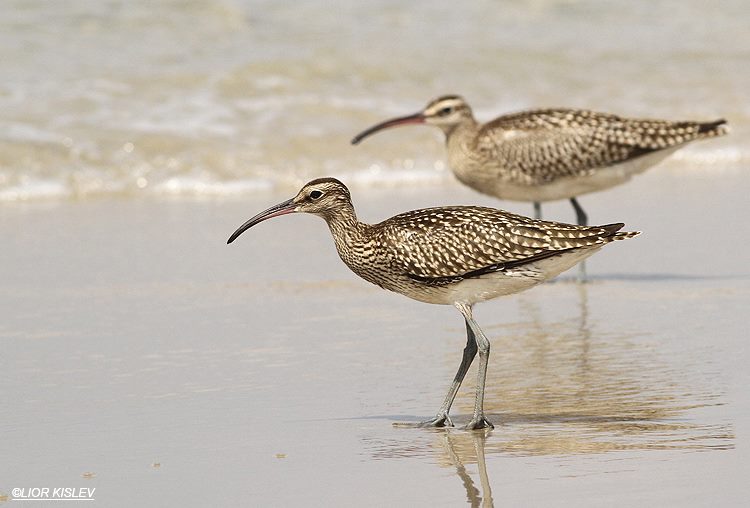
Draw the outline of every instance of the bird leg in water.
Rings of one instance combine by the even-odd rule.
[[[533,203],[534,211],[534,218],[538,220],[542,220],[541,203],[536,201]]]
[[[577,219],[577,224],[581,226],[586,226],[588,221],[587,215],[575,197],[570,197],[570,201],[575,210]]]
[[[571,197],[570,201],[575,210],[577,219],[577,224],[582,226],[586,226],[588,221],[587,215],[575,197]],[[587,282],[587,277],[586,270],[585,261],[579,262],[577,282],[582,283]]]
[[[480,429],[488,427],[494,429],[494,425],[487,420],[484,416],[483,409],[483,403],[487,368],[490,350],[490,343],[476,322],[471,317],[467,323],[472,327],[478,348],[479,360],[476,394],[474,413],[472,419],[465,427],[468,430]]]
[[[483,412],[483,405],[485,386],[487,368],[490,351],[490,343],[486,336],[473,318],[471,306],[464,304],[454,304],[464,316],[467,324],[473,335],[478,349],[479,357],[479,363],[474,411],[472,419],[465,427],[468,430],[474,430],[488,427],[493,429],[494,425],[486,419]]]
[[[455,398],[458,390],[477,352],[477,343],[468,321],[466,322],[467,338],[467,343],[464,349],[461,363],[443,403],[434,419],[421,422],[420,425],[425,427],[432,426],[437,427],[454,426],[448,414]]]

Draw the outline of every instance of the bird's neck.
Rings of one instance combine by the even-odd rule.
[[[350,203],[345,206],[342,206],[327,214],[323,215],[324,220],[326,221],[337,245],[339,248],[339,241],[350,240],[355,239],[362,235],[367,226],[359,221],[356,215],[354,208]]]
[[[451,132],[446,134],[446,144],[449,166],[459,179],[468,185],[474,187],[471,183],[467,182],[461,173],[465,170],[469,171],[469,178],[476,172],[473,164],[467,164],[474,158],[477,139],[479,134],[480,126],[472,117],[463,123],[457,124]]]
[[[377,226],[359,222],[356,217],[353,208],[345,213],[336,212],[336,214],[325,218],[333,237],[336,250],[340,258],[349,269],[367,281],[385,288],[382,278],[382,260],[379,264],[376,248]]]
[[[446,137],[448,142],[452,137],[475,133],[479,131],[479,125],[472,115],[462,117],[461,121],[450,125],[441,125],[440,127],[443,131]]]

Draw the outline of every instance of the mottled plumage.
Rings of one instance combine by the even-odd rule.
[[[514,268],[577,248],[599,247],[605,243],[624,235],[615,233],[623,224],[598,227],[580,227],[558,223],[538,221],[492,208],[473,206],[461,206],[424,209],[403,213],[371,227],[369,233],[382,245],[392,269],[396,267],[412,280],[434,284],[448,284],[493,272]]]
[[[496,177],[520,184],[533,186],[546,184],[562,178],[589,176],[597,170],[657,151],[675,147],[693,140],[725,133],[724,120],[706,123],[624,118],[615,115],[585,110],[563,109],[540,109],[502,116],[481,126],[474,137],[472,148],[476,150],[486,166],[483,170],[495,172]]]
[[[485,369],[490,344],[472,317],[471,308],[475,303],[526,289],[555,276],[594,253],[607,243],[635,236],[638,232],[619,232],[623,224],[588,227],[536,220],[491,208],[472,206],[439,207],[406,212],[374,225],[364,224],[357,219],[348,189],[335,178],[322,178],[310,182],[293,198],[260,213],[243,224],[229,239],[229,244],[246,230],[268,218],[295,212],[306,212],[321,216],[330,228],[339,256],[350,269],[364,279],[381,287],[427,303],[455,305],[462,313],[467,323],[468,344],[462,364],[471,362],[478,349]],[[439,414],[430,424],[442,425],[449,421],[447,414],[465,370],[454,383]],[[484,418],[481,406],[484,381],[481,377],[474,417],[469,425],[473,428],[489,425]]]
[[[545,109],[526,111],[502,116],[483,125],[476,121],[468,104],[460,96],[450,95],[433,100],[419,113],[382,122],[362,132],[351,141],[356,144],[371,134],[385,128],[407,124],[424,123],[440,127],[445,132],[449,165],[459,180],[477,191],[503,199],[534,202],[538,219],[540,215],[539,202],[570,198],[576,210],[579,225],[584,225],[588,219],[575,199],[578,195],[601,190],[623,183],[669,155],[684,144],[694,140],[721,135],[728,132],[724,120],[709,122],[673,122],[661,120],[623,118],[616,115],[576,109]]]

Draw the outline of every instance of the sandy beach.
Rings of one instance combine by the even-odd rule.
[[[7,0],[0,3],[0,384],[0,505],[50,506],[32,493],[55,488],[76,489],[76,507],[378,507],[383,506],[744,507],[750,498],[750,351],[747,317],[750,301],[750,87],[748,2],[541,0],[455,2],[202,0],[104,2]],[[729,123],[730,135],[690,143],[628,184],[579,198],[593,225],[623,222],[640,236],[607,246],[587,261],[590,284],[574,283],[575,270],[530,291],[478,305],[474,315],[492,343],[485,408],[495,427],[491,432],[416,429],[413,424],[434,416],[457,369],[465,342],[464,322],[456,309],[419,303],[362,282],[339,261],[324,221],[304,214],[265,221],[228,246],[227,237],[250,216],[294,195],[304,182],[330,175],[348,184],[361,220],[375,223],[406,210],[443,205],[487,205],[531,216],[532,204],[502,202],[459,185],[447,164],[444,135],[435,127],[415,125],[386,131],[354,147],[351,137],[379,121],[413,113],[445,93],[463,95],[479,122],[531,108],[577,108],[636,118]],[[468,422],[473,409],[476,365],[470,371],[450,413],[457,425]],[[544,203],[544,218],[566,222],[576,220],[569,202]]]
[[[461,318],[453,308],[420,304],[361,282],[338,261],[324,222],[309,216],[285,217],[259,226],[228,247],[225,238],[250,215],[289,196],[285,193],[222,201],[91,200],[6,207],[0,217],[3,281],[0,296],[3,353],[2,494],[16,487],[53,486],[95,487],[100,506],[283,506],[316,505],[400,506],[504,504],[573,506],[740,505],[745,498],[750,420],[747,332],[743,316],[750,303],[750,275],[739,239],[748,237],[747,174],[725,174],[718,180],[666,170],[645,175],[624,192],[587,198],[592,214],[606,222],[626,216],[629,228],[645,232],[638,239],[608,247],[589,261],[593,282],[582,287],[566,278],[519,295],[479,305],[476,315],[492,342],[486,408],[498,426],[490,433],[402,428],[392,424],[416,422],[434,414],[458,363],[464,339]],[[352,190],[361,218],[373,222],[409,208],[439,203],[490,202],[459,186],[428,190]],[[473,368],[453,410],[457,424],[467,421],[472,410]],[[713,202],[711,216],[697,207],[707,189],[725,198]],[[633,210],[626,201],[637,194],[640,206]],[[680,192],[658,191],[676,185]]]

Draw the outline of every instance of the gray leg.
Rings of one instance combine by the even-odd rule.
[[[432,426],[436,427],[453,426],[448,414],[460,386],[477,352],[477,346],[473,331],[466,321],[467,337],[467,343],[464,349],[461,363],[443,403],[434,419],[426,421],[420,423],[420,426]]]
[[[535,202],[533,203],[534,209],[534,218],[538,220],[542,219],[541,204],[540,202]]]
[[[467,424],[466,429],[469,430],[479,429],[488,427],[493,428],[494,426],[484,417],[483,406],[486,376],[488,362],[490,351],[490,343],[472,316],[471,307],[465,304],[455,304],[464,316],[469,327],[474,335],[479,355],[479,363],[475,404],[472,420]]]
[[[588,222],[587,215],[575,197],[571,197],[570,201],[575,210],[577,219],[577,224],[582,226],[586,226]]]
[[[577,219],[577,224],[585,227],[588,223],[587,215],[575,197],[571,197],[570,201],[575,210]],[[578,282],[583,283],[587,281],[587,278],[585,261],[579,262],[578,271]]]
[[[474,412],[472,419],[466,427],[467,430],[479,429],[487,427],[495,427],[484,417],[483,410],[483,403],[487,368],[490,351],[490,343],[476,322],[471,317],[468,321],[474,333],[479,351],[479,363],[477,383],[477,388]]]

